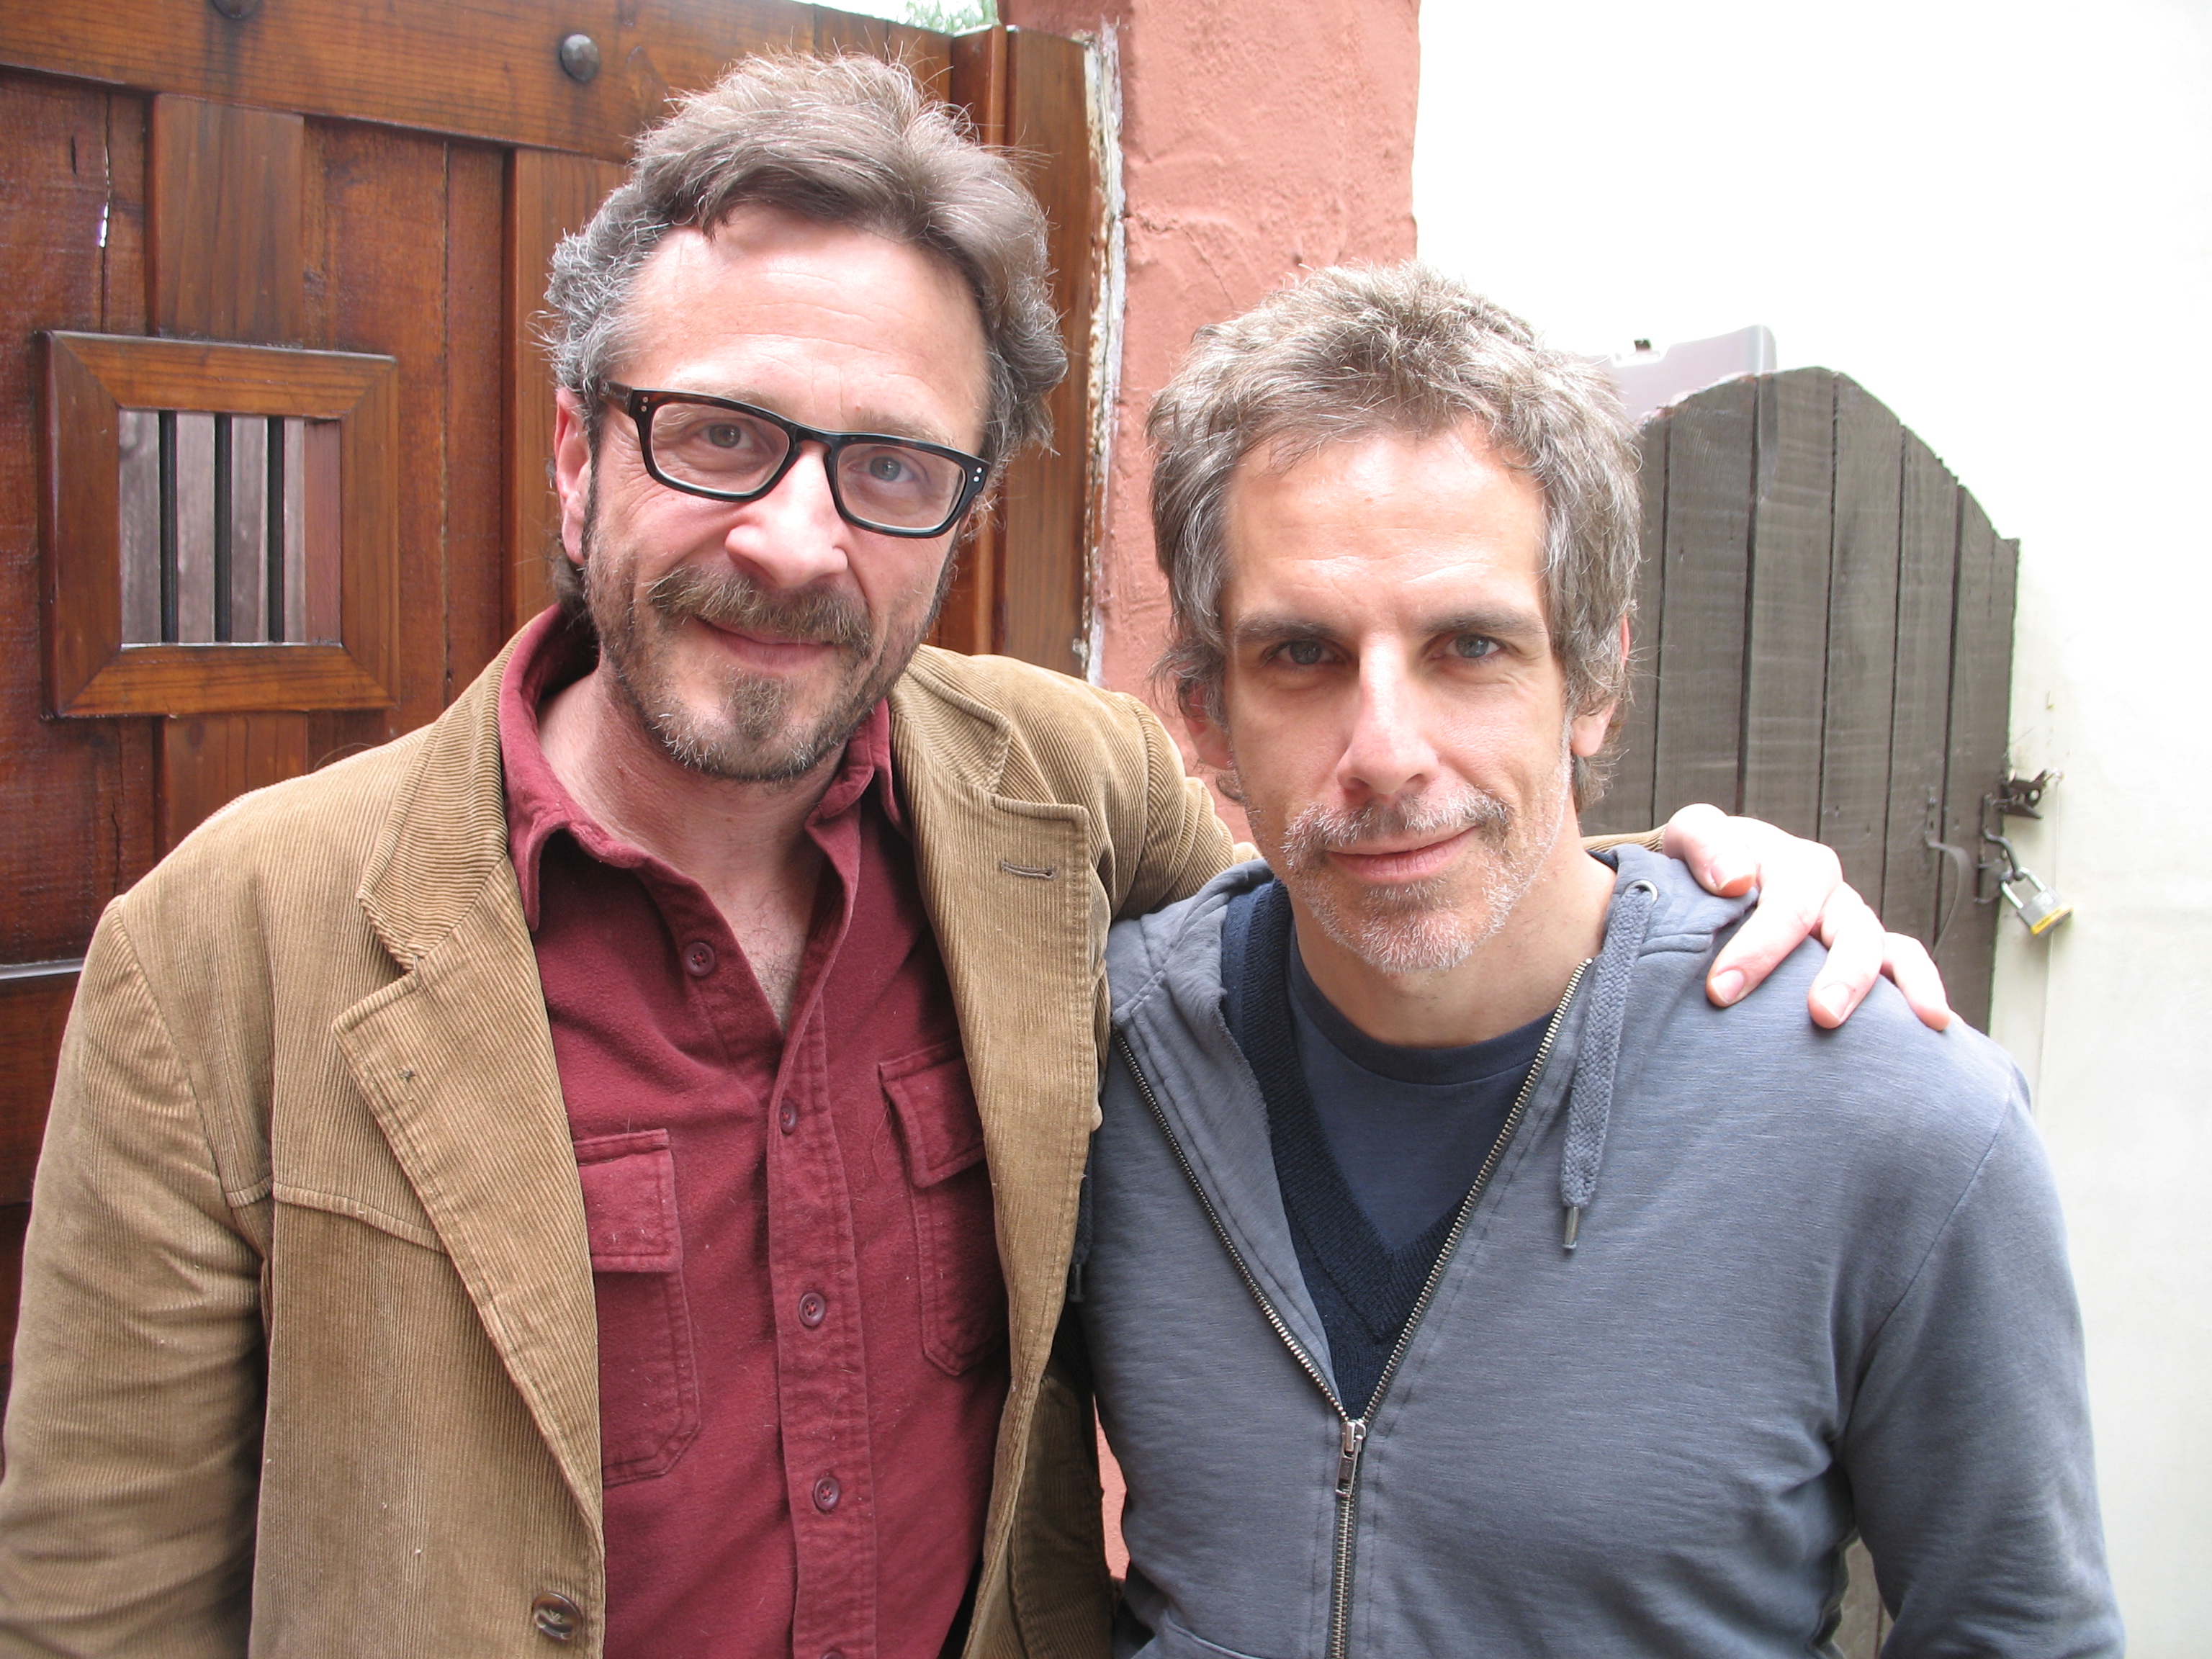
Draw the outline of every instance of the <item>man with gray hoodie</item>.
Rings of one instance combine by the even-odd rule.
[[[1730,1016],[1708,1003],[1704,973],[1747,909],[1639,847],[1592,857],[1577,841],[1623,687],[1637,538],[1633,440],[1596,374],[1446,277],[1407,268],[1326,271],[1205,335],[1154,412],[1156,529],[1176,607],[1170,670],[1201,756],[1243,799],[1265,856],[1109,939],[1115,1035],[1093,1164],[1079,1311],[1104,1425],[1127,1477],[1129,1570],[1115,1651],[1153,1656],[1796,1655],[1832,1650],[1847,1543],[1863,1535],[1895,1624],[1889,1654],[2107,1655],[2121,1650],[2094,1492],[2079,1326],[2054,1193],[2018,1073],[1998,1048],[1962,1025],[1926,1030],[1886,986],[1839,1031],[1809,1026],[1800,1006],[1822,953],[1808,945]]]

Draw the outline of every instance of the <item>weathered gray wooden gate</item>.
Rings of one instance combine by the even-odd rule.
[[[1633,684],[1614,786],[1583,821],[1589,832],[1641,828],[1701,799],[1759,817],[1835,848],[1848,878],[1894,927],[1934,945],[1954,1006],[1972,1024],[1986,1028],[1998,906],[1930,843],[1938,841],[1979,855],[1984,799],[2004,783],[2017,542],[1998,539],[1980,506],[1922,441],[1853,380],[1825,369],[1805,369],[1722,383],[1653,416],[1643,427],[1644,531]]]

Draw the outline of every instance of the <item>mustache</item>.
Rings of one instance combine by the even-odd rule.
[[[765,632],[787,640],[823,644],[858,655],[873,646],[873,635],[866,607],[847,595],[816,588],[789,594],[772,594],[737,571],[713,572],[680,566],[663,574],[648,586],[644,598],[654,612],[671,623],[694,618],[734,630]]]
[[[1316,805],[1300,811],[1284,830],[1283,854],[1292,868],[1311,867],[1329,852],[1349,849],[1376,840],[1406,836],[1445,836],[1472,830],[1493,842],[1504,842],[1515,824],[1515,811],[1499,798],[1471,785],[1441,793],[1431,793],[1407,801],[1370,801],[1352,811],[1335,811]]]

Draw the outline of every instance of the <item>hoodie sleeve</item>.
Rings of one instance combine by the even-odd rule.
[[[1840,1450],[1883,1600],[1897,1623],[1883,1650],[1887,1658],[2001,1653],[2018,1658],[2120,1655],[2123,1637],[2105,1559],[2094,1484],[2080,1316],[2069,1269],[2059,1206],[2043,1148],[2017,1091],[1982,1160],[1867,1353]]]

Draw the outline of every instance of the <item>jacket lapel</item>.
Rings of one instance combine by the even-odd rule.
[[[507,854],[495,710],[506,652],[434,726],[413,782],[388,815],[358,899],[403,975],[340,1016],[332,1030],[396,1159],[407,1176],[595,1535],[601,1526],[595,1304],[580,1186],[532,947]]]
[[[1097,1023],[1101,1006],[1100,951],[1108,917],[1091,862],[1089,814],[1079,805],[1012,799],[998,792],[1012,733],[1003,718],[939,686],[924,692],[911,672],[892,693],[895,771],[909,813],[920,884],[952,992],[986,1141],[1000,1252],[1008,1293],[1014,1416],[1032,1396],[1055,1334],[1090,1133],[1097,1121]],[[1008,1433],[1020,1437],[1026,1424],[1008,1421]]]

